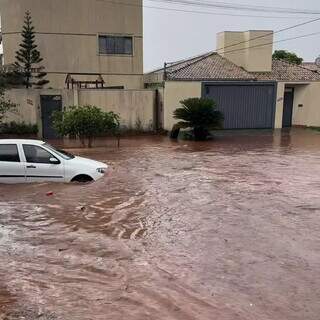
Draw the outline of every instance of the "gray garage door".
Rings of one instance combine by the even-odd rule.
[[[216,101],[218,109],[223,112],[225,118],[224,125],[224,129],[240,129],[263,128],[274,128],[276,93],[275,83],[269,83],[249,84],[240,83],[218,84],[207,83],[203,87],[203,95]]]

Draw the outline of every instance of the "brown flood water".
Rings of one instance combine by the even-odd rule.
[[[89,185],[44,183],[36,185],[0,186],[0,319],[80,319],[187,320],[191,319],[248,320],[320,320],[320,133],[299,129],[287,132],[252,131],[220,134],[213,142],[197,143],[187,141],[173,142],[163,137],[147,137],[123,140],[119,150],[110,141],[108,146],[86,150],[74,149],[72,152],[110,163],[112,169],[104,179]],[[45,196],[48,191],[53,191],[53,197]]]

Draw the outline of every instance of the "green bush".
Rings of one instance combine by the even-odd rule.
[[[53,124],[58,133],[62,136],[68,136],[80,138],[83,146],[85,146],[85,140],[88,140],[88,147],[92,147],[93,138],[110,134],[115,134],[118,132],[120,124],[120,116],[112,112],[105,112],[95,106],[85,105],[87,106],[72,106],[67,108],[66,111],[60,112],[55,112],[53,115]]]
[[[308,127],[311,129],[315,131],[316,131],[320,132],[320,127]]]
[[[36,135],[38,132],[38,127],[35,123],[35,125],[31,124],[27,124],[24,122],[18,123],[13,121],[9,123],[4,123],[0,125],[0,133],[3,134],[23,135]]]
[[[195,141],[196,140],[206,140],[209,134],[209,130],[214,129],[221,128],[224,118],[221,112],[216,110],[216,105],[214,101],[210,99],[202,98],[190,98],[180,102],[183,107],[177,108],[174,112],[174,119],[184,120],[175,125],[175,130],[182,128],[192,128]]]

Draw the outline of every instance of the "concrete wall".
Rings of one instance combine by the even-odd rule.
[[[157,117],[157,129],[163,129],[164,127],[164,106],[164,92],[165,92],[163,87],[159,87],[158,89],[157,87],[157,99],[156,103],[157,103],[156,107]]]
[[[25,11],[30,10],[33,18],[36,34],[36,40],[43,58],[43,63],[48,73],[48,78],[51,82],[48,86],[63,88],[67,73],[101,73],[108,86],[117,86],[122,85],[130,89],[138,89],[143,87],[143,39],[142,0],[130,0],[130,5],[124,5],[122,0],[104,1],[96,0],[0,0],[0,5],[4,53],[4,64],[14,63],[15,57],[15,52],[18,48],[21,38],[20,33],[22,28]],[[98,34],[128,35],[133,37],[134,52],[132,56],[114,55],[100,55],[98,49]]]
[[[275,123],[274,127],[277,128],[282,128],[283,109],[284,98],[285,84],[286,83],[280,82],[279,82],[277,86],[277,92],[275,116]]]
[[[285,87],[289,87],[294,88],[294,99],[293,108],[292,125],[301,126],[320,126],[320,82],[303,83],[291,82],[279,82],[277,90],[277,100],[275,122],[275,128],[282,128],[283,108]]]
[[[40,90],[32,89],[33,90],[19,89],[13,89],[6,92],[6,98],[17,104],[16,111],[7,113],[6,117],[4,121],[7,122],[15,121],[16,122],[24,122],[28,124],[37,124],[39,129],[39,137],[41,137],[42,128],[40,96],[43,95],[62,95],[63,106],[74,105],[74,95],[73,91],[69,90],[48,90],[44,89]]]
[[[294,96],[293,119],[293,125],[311,126],[315,126],[320,127],[320,82],[316,82],[306,85],[298,85],[294,86]]]
[[[234,32],[230,31],[222,32],[217,34],[217,52],[224,57],[241,67],[250,72],[262,72],[271,71],[272,66],[273,38],[273,31],[253,30],[243,32]]]
[[[14,89],[6,92],[6,97],[13,102],[18,104],[17,112],[8,114],[5,120],[7,122],[14,121],[19,122],[23,121],[30,124],[38,124],[39,131],[42,132],[41,110],[40,99],[40,95],[62,95],[63,107],[78,105],[84,105],[88,104],[97,106],[106,111],[112,111],[119,114],[121,119],[121,125],[131,129],[136,129],[139,124],[143,130],[152,130],[154,125],[155,91],[153,90],[65,90],[54,90]]]
[[[162,83],[164,80],[164,73],[163,71],[159,71],[159,72],[148,73],[144,75],[144,83],[147,84],[153,84]]]
[[[78,93],[79,105],[86,105],[86,104],[98,106],[105,111],[112,111],[119,114],[121,118],[121,124],[130,129],[138,129],[139,124],[145,130],[149,130],[153,129],[154,113],[154,108],[155,94],[154,90],[79,90]]]
[[[174,124],[179,121],[173,118],[173,114],[174,110],[180,106],[180,101],[189,98],[196,97],[201,98],[201,90],[202,86],[201,82],[176,81],[165,81],[164,96],[164,130],[171,130]]]
[[[293,118],[292,125],[311,126],[320,126],[320,82],[312,82],[308,84],[304,83],[284,82],[279,82],[277,86],[277,97],[275,117],[275,128],[282,128],[283,109],[285,86],[294,87],[294,97]],[[177,121],[173,118],[173,111],[178,107],[181,100],[192,97],[201,97],[201,82],[175,81],[166,81],[163,95],[164,107],[163,113],[164,123],[164,129],[171,130],[173,126]]]

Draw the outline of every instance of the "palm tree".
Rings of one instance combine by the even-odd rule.
[[[206,140],[209,134],[209,130],[220,128],[222,127],[223,119],[224,119],[223,115],[220,111],[216,110],[216,105],[214,101],[210,99],[204,98],[190,98],[180,102],[182,106],[178,108],[174,111],[174,119],[184,120],[176,124],[175,128],[192,128],[195,140]]]

